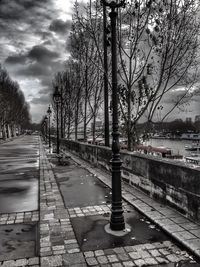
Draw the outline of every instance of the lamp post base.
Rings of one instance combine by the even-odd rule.
[[[105,228],[105,232],[114,236],[116,236],[121,237],[126,235],[131,232],[131,229],[130,224],[129,226],[126,222],[125,227],[123,230],[117,230],[119,231],[113,230],[111,229],[110,224],[110,223],[106,225],[105,224],[104,230]]]
[[[125,225],[123,213],[123,210],[119,211],[121,212],[117,211],[112,211],[111,217],[110,220],[110,226],[111,230],[116,231],[120,231],[125,229]]]

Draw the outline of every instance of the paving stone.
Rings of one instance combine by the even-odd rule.
[[[14,260],[10,260],[8,261],[4,261],[2,265],[0,266],[4,267],[8,267],[15,266],[15,261]]]
[[[159,252],[163,255],[165,256],[170,254],[170,252],[165,248],[161,248],[163,249],[159,249]],[[159,256],[160,256],[160,255],[159,254]]]
[[[104,264],[108,263],[108,260],[106,256],[99,256],[98,255],[97,260],[100,264]]]
[[[180,227],[180,226],[175,224],[173,225],[167,225],[169,224],[162,226],[171,233],[184,231],[184,228]]]
[[[137,267],[141,267],[147,264],[146,263],[143,259],[136,259],[138,260],[134,260],[134,262]]]
[[[81,264],[77,264],[73,265],[73,264],[69,267],[88,267],[88,265],[83,263],[79,263]],[[66,266],[68,265],[63,265]]]
[[[51,251],[51,247],[49,246],[47,247],[42,247],[40,248],[40,252],[46,252]]]
[[[79,248],[73,248],[75,249],[71,249],[67,250],[67,252],[73,254],[71,253],[75,253],[80,252],[80,249]]]
[[[127,267],[131,267],[136,266],[134,262],[130,261],[125,261],[124,263],[123,261],[123,266]]]
[[[155,248],[154,244],[152,244],[146,243],[148,244],[144,244],[144,247],[149,250],[150,249],[155,249]]]
[[[122,267],[124,266],[120,263],[114,263],[113,262],[112,267]]]
[[[64,240],[64,243],[67,244],[73,244],[77,243],[77,240],[75,239],[71,239],[67,240]]]
[[[62,257],[59,255],[55,255],[57,256],[41,257],[41,267],[51,267],[62,266]]]
[[[180,258],[173,254],[170,254],[165,257],[170,261],[168,262],[179,262],[180,260]]]
[[[149,252],[152,256],[156,257],[161,256],[161,254],[158,250],[154,249],[155,250],[149,250]]]
[[[86,261],[89,266],[94,266],[98,264],[97,260],[95,259],[97,258],[86,258]]]
[[[87,251],[89,252],[84,252],[84,256],[87,258],[90,257],[94,257],[94,252],[92,251]]]
[[[200,229],[195,229],[197,230],[190,230],[190,234],[191,233],[196,236],[200,238]]]
[[[35,258],[29,258],[28,261],[28,265],[38,265],[39,263],[39,258],[37,257],[33,257]]]
[[[189,230],[200,229],[200,226],[197,224],[190,222],[188,223],[186,223],[180,224],[180,226],[187,230]]]
[[[82,253],[75,253],[71,254],[67,254],[63,255],[63,261],[65,265],[70,266],[73,264],[75,265],[76,264],[85,263],[85,259]]]
[[[119,253],[118,255],[117,253],[117,258],[118,256],[119,260],[123,261],[127,261],[131,259],[129,258],[128,254],[124,253]]]
[[[154,265],[159,263],[154,259],[156,258],[151,258],[153,257],[149,258],[146,258],[144,259],[145,263],[149,265]]]
[[[133,260],[141,258],[140,254],[137,252],[131,252],[127,254],[129,254],[129,255]]]
[[[105,249],[104,251],[105,255],[110,255],[115,253],[113,249]]]
[[[65,245],[65,249],[67,250],[80,248],[79,247],[79,245],[77,244],[67,244],[69,245]]]
[[[140,256],[142,259],[147,258],[152,256],[147,252],[148,251],[142,250],[140,251],[139,252]]]
[[[107,257],[109,262],[111,263],[118,262],[119,261],[116,255],[108,255]]]
[[[182,231],[184,232],[179,232],[173,233],[173,236],[177,238],[179,239],[177,240],[185,240],[194,239],[197,237],[191,233],[187,231]]]
[[[17,261],[16,259],[15,265],[16,267],[20,266],[24,266],[28,263],[26,259],[18,259]]]
[[[52,246],[52,249],[55,250],[62,250],[66,247],[62,246]]]
[[[104,255],[104,251],[102,250],[98,250],[94,251],[96,257],[99,256],[100,256]]]
[[[117,254],[120,253],[124,253],[125,251],[126,250],[122,247],[118,247],[113,249]]]
[[[55,250],[57,251],[53,251],[53,255],[58,255],[65,254],[67,252],[64,250]]]
[[[134,251],[134,247],[132,246],[125,246],[124,248],[126,252],[130,252]]]

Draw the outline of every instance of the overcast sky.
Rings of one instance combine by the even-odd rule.
[[[75,0],[0,0],[0,62],[8,71],[12,79],[16,80],[20,85],[21,90],[24,92],[26,99],[30,105],[32,118],[33,122],[39,122],[46,111],[50,102],[50,94],[52,91],[52,87],[51,83],[54,75],[57,71],[62,70],[64,62],[69,55],[66,49],[66,42],[70,30],[73,4]],[[168,118],[168,120],[179,118],[185,119],[187,117],[193,117],[200,114],[200,96],[194,97],[190,104],[186,106],[181,110],[176,109]],[[165,99],[163,104],[166,111],[171,104],[172,94],[164,98]],[[157,117],[162,114],[156,114]]]
[[[8,71],[12,79],[16,80],[20,85],[21,90],[24,92],[26,99],[30,104],[32,117],[33,122],[39,122],[43,114],[46,113],[50,99],[49,97],[52,89],[51,82],[54,75],[58,71],[63,69],[63,64],[68,56],[66,49],[66,45],[67,37],[69,33],[72,14],[73,0],[0,0],[0,62]]]

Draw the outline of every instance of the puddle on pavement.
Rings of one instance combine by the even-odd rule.
[[[109,222],[109,216],[99,215],[80,217],[72,218],[72,224],[79,244],[81,248],[81,250],[85,251],[103,249],[133,245],[158,242],[169,240],[169,238],[166,234],[161,231],[159,231],[155,228],[150,228],[148,224],[144,221],[140,220],[142,216],[141,216],[137,211],[133,210],[128,213],[124,213],[126,223],[131,226],[131,231],[126,235],[122,237],[113,236],[105,232],[104,228]]]
[[[0,181],[0,213],[20,212],[24,211],[37,210],[38,208],[38,180],[36,179],[30,179],[24,180],[26,179],[14,180],[15,179],[11,180]]]
[[[61,168],[57,168],[56,171],[57,182],[58,182],[64,201],[66,208],[78,207],[82,207],[94,205],[106,204],[110,204],[111,200],[111,189],[106,186],[93,175],[92,175],[86,170],[78,166],[73,165],[73,169],[71,165],[69,170],[69,167]]]
[[[33,257],[37,256],[37,225],[35,224],[16,224],[14,225],[4,225],[0,226],[0,261],[24,258]]]

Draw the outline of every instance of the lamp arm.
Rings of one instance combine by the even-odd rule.
[[[124,7],[125,7],[125,0],[121,0],[119,3],[115,3],[113,0],[111,3],[109,3],[105,0],[101,0],[101,4],[115,9],[115,8]]]

